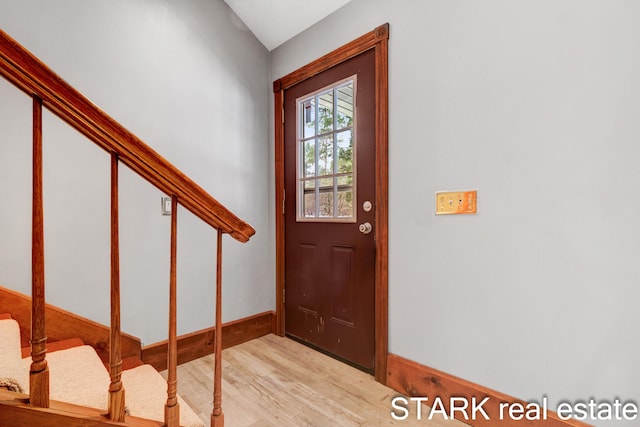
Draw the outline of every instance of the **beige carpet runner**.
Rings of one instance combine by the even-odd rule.
[[[86,344],[46,354],[50,373],[50,399],[95,408],[106,411],[108,406],[108,390],[110,382],[109,374],[94,349]],[[167,386],[166,382],[156,370],[148,364],[123,371],[122,381],[125,389],[127,413],[134,416],[163,422]],[[17,322],[12,319],[0,319],[0,387],[7,387],[9,390],[28,394],[30,358],[22,358],[20,346],[20,334]],[[180,425],[186,427],[204,427],[204,423],[182,399],[178,396],[180,407]]]

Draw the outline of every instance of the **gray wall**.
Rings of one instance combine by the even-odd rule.
[[[0,27],[93,101],[258,230],[250,243],[243,245],[226,236],[224,240],[224,322],[273,309],[272,223],[269,216],[268,157],[269,53],[221,0],[165,1],[161,0],[15,1],[1,0]],[[44,122],[46,255],[47,294],[49,302],[101,322],[109,322],[109,156],[47,112]],[[123,330],[140,337],[147,344],[167,338],[169,231],[170,219],[160,215],[160,192],[125,168],[121,167],[121,225]],[[0,284],[30,294],[30,143],[31,109],[29,99],[4,80],[0,81]],[[214,324],[215,280],[215,232],[184,209],[179,211],[178,274],[178,331],[185,334]]]
[[[639,19],[640,3],[629,0],[483,0],[355,0],[319,24],[269,54],[220,0],[0,1],[0,26],[116,119],[156,149],[259,231],[247,246],[225,238],[225,321],[273,309],[273,167],[270,82],[385,22],[390,22],[390,351],[523,399],[640,399],[638,327],[636,262],[640,229],[634,221],[638,209],[640,81]],[[48,114],[45,118],[47,290],[50,302],[102,322],[108,321],[108,156]],[[159,216],[160,193],[122,168],[123,328],[150,343],[166,338],[169,217]],[[5,81],[0,84],[0,284],[30,293],[30,101]],[[213,324],[214,233],[180,210],[179,265],[179,329],[182,334]],[[478,216],[435,217],[433,198],[436,190],[478,188],[481,210]]]
[[[592,0],[470,0],[354,0],[328,18],[271,52],[271,79],[277,79],[383,23],[390,22],[390,237],[390,352],[526,400],[602,399],[640,400],[638,325],[640,320],[637,265],[640,254],[637,213],[640,209],[640,48],[640,2]],[[479,215],[438,217],[434,216],[434,193],[439,190],[479,189]]]

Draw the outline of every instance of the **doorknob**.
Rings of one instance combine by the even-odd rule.
[[[359,229],[360,232],[364,234],[367,234],[371,233],[372,229],[372,225],[368,222],[364,222],[366,223],[360,224]]]

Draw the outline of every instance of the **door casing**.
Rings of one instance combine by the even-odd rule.
[[[299,69],[273,82],[274,97],[275,139],[276,253],[276,333],[283,337],[285,332],[285,266],[284,235],[285,231],[284,212],[285,201],[284,154],[284,90],[302,81],[373,48],[375,52],[375,157],[375,225],[374,223],[376,252],[375,269],[375,352],[374,375],[377,381],[386,384],[388,347],[388,50],[389,24],[387,23]]]

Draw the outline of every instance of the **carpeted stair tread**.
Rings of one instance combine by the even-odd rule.
[[[47,359],[50,375],[50,399],[71,403],[106,411],[108,406],[108,391],[110,383],[109,373],[93,348],[82,343],[80,339],[62,341],[49,344],[58,351],[47,352]],[[126,399],[126,407],[130,415],[159,421],[164,420],[164,407],[167,397],[167,383],[153,367],[143,364],[137,357],[123,359],[123,367],[129,368],[122,373]],[[29,369],[31,362],[31,357],[22,358],[20,346],[20,332],[17,322],[12,319],[0,320],[0,386],[7,386],[10,390],[29,394]],[[178,397],[180,405],[180,424],[184,427],[204,427],[204,423],[182,399]]]
[[[47,354],[75,347],[80,347],[86,344],[79,338],[72,338],[64,340],[53,342],[47,342]],[[30,347],[23,347],[21,350],[23,358],[29,357],[31,351]]]
[[[123,372],[122,379],[127,399],[127,406],[132,415],[153,420],[162,421],[164,418],[164,408],[167,398],[167,383],[162,377],[151,365],[146,364]],[[180,407],[180,425],[184,427],[205,427],[202,421],[179,395],[178,400]]]
[[[107,391],[110,383],[110,378],[95,350],[90,346],[84,345],[79,347],[73,347],[47,354],[46,359],[48,363],[50,380],[50,399],[66,402],[88,407],[105,410],[108,406],[108,395]],[[29,370],[31,359],[26,357],[23,361],[25,370]]]
[[[0,320],[0,387],[6,387],[8,390],[16,392],[25,392],[26,387],[28,387],[29,378],[28,371],[23,368],[20,347],[20,332],[18,324],[14,319],[8,319]]]

